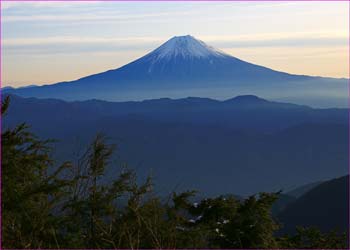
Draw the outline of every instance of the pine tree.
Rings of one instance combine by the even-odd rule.
[[[70,166],[67,162],[61,166],[52,174],[48,175],[47,170],[52,164],[49,154],[50,150],[49,141],[42,141],[36,138],[33,134],[29,132],[27,124],[21,124],[14,128],[5,130],[1,136],[2,164],[2,228],[3,236],[2,241],[3,247],[31,248],[48,247],[59,247],[58,241],[59,233],[54,226],[59,222],[52,212],[52,208],[55,207],[62,197],[62,189],[70,183],[59,178],[59,174]],[[1,109],[2,117],[5,115],[10,101],[7,97],[3,102]]]

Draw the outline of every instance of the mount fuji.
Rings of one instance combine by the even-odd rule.
[[[295,75],[277,71],[261,66],[246,62],[214,48],[191,36],[187,35],[172,38],[153,51],[138,59],[119,68],[81,78],[77,80],[47,85],[13,89],[3,89],[3,93],[12,93],[24,97],[57,98],[67,100],[77,100],[98,99],[112,101],[124,101],[150,99],[166,97],[179,98],[190,96],[205,97],[224,99],[234,95],[253,94],[276,100],[294,102],[321,107],[339,107],[347,105],[347,79],[341,79],[305,76],[306,75]]]

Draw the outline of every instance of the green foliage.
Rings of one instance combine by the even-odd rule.
[[[65,164],[58,168],[56,172],[50,175],[47,172],[48,168],[52,163],[48,153],[49,153],[48,141],[40,141],[28,131],[28,127],[23,123],[12,130],[7,130],[2,133],[2,201],[2,221],[3,245],[19,248],[27,248],[32,246],[39,247],[58,247],[57,240],[57,225],[59,218],[53,215],[55,205],[62,197],[62,188],[70,183],[69,182],[58,178],[60,172],[69,167],[69,164]],[[8,98],[3,107],[1,112],[5,113],[8,106]]]
[[[276,243],[273,234],[278,229],[278,225],[274,221],[271,216],[270,211],[272,204],[276,199],[276,195],[272,194],[261,193],[258,199],[256,196],[252,196],[240,203],[236,204],[236,206],[226,206],[226,209],[230,209],[231,213],[225,218],[221,218],[216,221],[220,222],[218,226],[215,241],[219,246],[221,248],[259,248],[276,247]],[[217,214],[225,214],[225,211],[221,212]]]
[[[232,196],[220,197],[213,199],[206,199],[202,201],[195,207],[191,209],[192,213],[197,215],[193,225],[200,225],[202,233],[204,230],[208,241],[208,246],[212,248],[239,248],[276,247],[277,245],[273,234],[279,227],[272,218],[270,212],[272,203],[276,200],[277,194],[262,193],[257,196],[252,196],[243,201],[238,200]]]
[[[1,134],[2,158],[2,244],[3,248],[130,248],[134,249],[145,248],[235,248],[311,248],[328,247],[337,248],[346,246],[346,237],[335,233],[323,234],[318,230],[300,228],[295,236],[286,236],[278,238],[274,236],[279,227],[271,215],[271,207],[279,195],[263,193],[242,200],[229,196],[206,199],[193,203],[195,192],[173,193],[168,199],[164,200],[154,194],[152,180],[148,178],[141,184],[137,180],[135,172],[124,168],[114,177],[114,181],[107,183],[102,182],[102,177],[111,162],[114,146],[108,144],[104,135],[98,134],[76,165],[66,162],[53,172],[54,164],[50,157],[50,141],[41,141],[28,131],[28,127],[24,124],[5,131]],[[7,97],[2,103],[1,111],[4,116],[9,105],[9,101]]]
[[[319,229],[315,228],[309,228],[297,227],[297,232],[294,236],[287,235],[279,239],[279,245],[284,248],[308,248],[312,249],[321,248],[325,249],[329,248],[338,249],[347,249],[348,247],[347,242],[347,238],[346,233],[340,234],[334,231],[326,233],[322,233]]]

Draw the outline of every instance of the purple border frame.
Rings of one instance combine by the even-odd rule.
[[[348,67],[349,71],[348,86],[348,143],[348,177],[350,174],[350,0],[97,0],[97,1],[102,2],[349,2],[348,11],[348,23],[349,27],[348,34]],[[2,69],[3,65],[2,60],[3,60],[2,55],[2,2],[97,2],[94,0],[0,0],[0,101],[2,104],[1,86],[2,88]],[[2,145],[2,139],[0,136],[0,250],[2,249],[2,204],[2,163],[1,159]],[[0,113],[0,133],[2,133],[2,118]],[[350,228],[350,209],[348,212],[348,224]],[[350,193],[350,183],[348,180],[348,193]],[[350,198],[349,196],[348,204],[349,210],[350,208]],[[78,248],[71,248],[77,250],[82,250],[84,249]],[[282,250],[291,248],[277,248]],[[306,249],[297,249],[300,250],[310,250],[310,248]],[[235,249],[223,249],[226,250],[237,250]],[[350,242],[348,242],[349,246],[348,250],[350,249]],[[251,249],[260,249],[258,248],[248,248]],[[192,248],[187,248],[188,250],[192,250]],[[350,240],[350,233],[348,236]],[[111,249],[104,249],[107,250],[113,250]],[[206,248],[201,250],[207,250]]]

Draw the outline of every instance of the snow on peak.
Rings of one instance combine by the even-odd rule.
[[[212,47],[205,44],[204,42],[197,39],[190,35],[184,36],[176,36],[172,38],[163,44],[158,48],[151,53],[156,56],[157,59],[168,59],[180,56],[184,58],[203,58],[215,56],[216,57],[222,57],[228,55]]]

